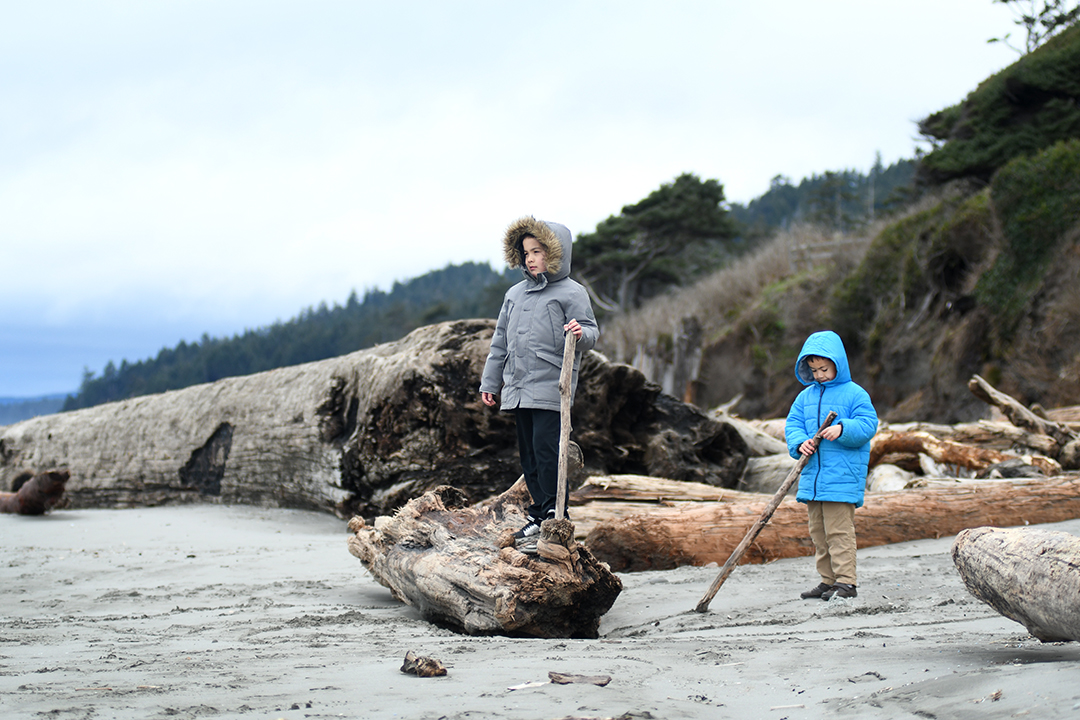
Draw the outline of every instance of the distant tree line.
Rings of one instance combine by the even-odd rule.
[[[395,282],[390,291],[368,290],[361,300],[354,291],[345,304],[306,309],[293,319],[227,338],[202,337],[197,343],[180,342],[176,347],[162,349],[156,357],[133,363],[124,360],[118,367],[110,360],[99,376],[86,369],[78,393],[65,399],[63,410],[72,410],[132,397],[176,389],[229,377],[242,375],[334,357],[403,337],[415,328],[442,321],[472,317],[494,317],[498,313],[504,291],[521,277],[516,271],[494,272],[487,263],[469,263],[439,269],[403,283]]]
[[[853,170],[831,171],[805,178],[797,185],[781,174],[774,177],[767,192],[744,205],[731,204],[731,213],[749,239],[770,235],[778,229],[786,229],[797,223],[808,223],[839,232],[850,232],[882,215],[909,203],[915,194],[914,182],[918,160],[903,159],[884,167],[879,154],[868,174]]]

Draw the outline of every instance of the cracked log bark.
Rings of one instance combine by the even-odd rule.
[[[1008,526],[1056,522],[1080,517],[1080,478],[1075,473],[1042,480],[988,480],[942,484],[896,492],[866,493],[866,504],[855,512],[857,541],[860,548],[955,534],[967,528],[989,525]],[[608,563],[615,572],[669,569],[683,565],[723,564],[768,503],[768,495],[727,490],[719,503],[691,502],[652,507],[645,512],[596,523],[586,537],[586,543],[597,558]],[[767,562],[781,558],[813,555],[814,549],[807,533],[806,506],[791,499],[784,499],[744,557],[744,562]],[[594,501],[582,509],[602,504]],[[603,512],[617,513],[614,508]]]
[[[512,546],[499,548],[503,538],[525,523],[524,507],[530,500],[523,480],[499,496],[469,508],[464,494],[446,485],[410,501],[392,517],[379,516],[371,527],[359,516],[350,521],[349,551],[360,560],[377,581],[389,588],[395,597],[417,608],[426,619],[471,635],[496,634],[515,636],[597,638],[600,617],[609,610],[622,588],[620,580],[573,539],[573,529],[568,520],[546,521],[538,546],[539,556],[527,556]]]
[[[1023,625],[1031,635],[1045,642],[1080,641],[1080,538],[1067,533],[1033,528],[1008,528],[977,527],[965,530],[958,535],[952,547],[952,557],[968,591],[1003,615]]]
[[[8,489],[17,476],[61,467],[71,473],[66,492],[72,507],[123,507],[205,501],[330,510],[344,517],[385,515],[428,490],[449,483],[475,502],[497,494],[511,485],[520,473],[512,415],[483,407],[477,390],[495,321],[467,320],[422,327],[401,340],[331,359],[30,420],[0,428],[0,488]],[[630,366],[609,363],[596,352],[583,357],[573,417],[575,439],[585,452],[585,474],[635,473],[734,487],[746,462],[746,446],[734,428],[666,395]]]

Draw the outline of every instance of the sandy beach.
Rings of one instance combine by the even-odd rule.
[[[0,717],[63,720],[177,718],[513,718],[517,719],[612,718],[1080,718],[1080,643],[1043,644],[966,592],[949,556],[952,536],[859,551],[860,596],[854,600],[802,601],[798,594],[817,582],[809,557],[737,568],[703,615],[692,610],[718,572],[712,567],[620,575],[625,589],[602,623],[597,640],[534,640],[464,636],[433,626],[375,582],[346,548],[346,523],[331,516],[299,511],[206,505],[122,510],[61,510],[43,518],[0,515],[0,614]],[[399,671],[407,650],[443,661],[447,677],[419,678]],[[552,684],[548,672],[611,676],[610,684]],[[1080,534],[1080,520],[1040,527]]]

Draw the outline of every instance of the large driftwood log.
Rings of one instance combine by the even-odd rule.
[[[1080,538],[1067,533],[1031,528],[1008,528],[977,527],[965,530],[958,535],[952,547],[953,560],[968,590],[1003,615],[1023,625],[1031,635],[1045,642],[1080,641]]]
[[[443,323],[418,329],[404,339],[337,358],[127,400],[78,411],[39,417],[0,429],[0,488],[24,472],[64,466],[72,473],[66,490],[72,507],[119,507],[202,501],[332,510],[343,517],[388,514],[408,500],[440,485],[451,484],[477,502],[509,487],[520,474],[512,415],[484,407],[476,390],[495,322],[488,319]],[[640,473],[735,487],[746,461],[745,444],[735,429],[665,395],[634,368],[609,362],[595,351],[583,357],[572,423],[585,456],[587,474]]]
[[[985,525],[1008,526],[1054,522],[1080,517],[1080,476],[1062,475],[1043,480],[988,480],[965,483],[934,483],[927,487],[889,493],[867,493],[865,505],[854,515],[859,548],[955,534],[963,529]],[[683,565],[721,564],[728,558],[753,522],[762,514],[769,500],[768,496],[728,490],[720,503],[693,502],[651,507],[646,511],[595,522],[585,541],[594,554],[616,571],[668,569]],[[813,555],[814,548],[808,536],[806,506],[786,498],[744,557],[744,562],[768,562],[780,558]],[[587,515],[591,503],[573,511],[575,517]]]
[[[0,492],[0,513],[7,513],[29,515],[43,515],[55,507],[63,507],[66,502],[64,495],[65,486],[69,478],[68,470],[53,470],[35,475],[26,474],[16,478],[13,484],[16,492]]]
[[[350,521],[349,551],[361,560],[377,581],[389,588],[395,597],[416,607],[427,619],[469,634],[499,634],[515,636],[596,638],[601,617],[611,606],[621,590],[621,582],[583,546],[575,544],[568,520],[545,521],[536,556],[525,555],[512,546],[499,548],[500,539],[523,525],[528,495],[522,480],[499,497],[467,508],[464,495],[446,485],[407,503],[394,517],[379,517],[371,527],[360,517]]]

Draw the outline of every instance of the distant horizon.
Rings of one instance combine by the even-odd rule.
[[[0,397],[0,405],[7,405],[18,404],[28,402],[65,399],[71,395],[76,395],[78,392],[78,388],[69,392],[57,393],[52,393],[44,395],[37,395],[21,397],[11,396]]]

